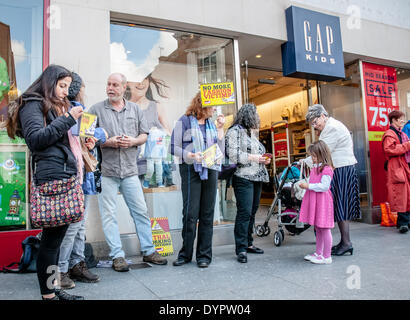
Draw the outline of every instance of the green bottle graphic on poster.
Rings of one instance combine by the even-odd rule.
[[[20,194],[19,196],[18,190],[15,190],[10,198],[9,205],[9,210],[8,215],[10,215],[15,216],[19,214],[21,199]]]
[[[17,226],[26,224],[26,163],[26,152],[15,152],[11,151],[9,152],[0,152],[0,227],[9,226]]]

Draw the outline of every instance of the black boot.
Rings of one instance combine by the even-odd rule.
[[[42,300],[60,300],[56,294],[54,297],[50,298],[46,298],[43,296],[42,295]]]
[[[82,296],[78,296],[69,294],[64,291],[60,289],[56,289],[55,291],[56,297],[58,297],[59,300],[84,300],[84,297]]]

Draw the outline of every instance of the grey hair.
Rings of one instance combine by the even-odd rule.
[[[113,73],[108,77],[115,76],[119,76],[121,79],[121,83],[124,85],[128,84],[127,83],[127,79],[124,74],[120,73]]]
[[[236,125],[240,125],[245,129],[247,130],[249,137],[250,135],[250,130],[253,129],[259,129],[260,125],[260,120],[259,115],[258,115],[256,106],[253,104],[244,104],[238,111],[236,115],[236,117],[232,126]]]
[[[313,105],[308,107],[308,111],[306,115],[306,121],[310,122],[316,118],[320,117],[323,113],[326,117],[329,117],[329,115],[327,111],[325,109],[323,105],[319,104],[315,104]]]

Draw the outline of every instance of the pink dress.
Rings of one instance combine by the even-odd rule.
[[[330,187],[328,191],[322,192],[316,192],[312,190],[307,190],[302,201],[299,218],[299,221],[321,228],[334,228],[334,216],[333,199]],[[310,171],[309,183],[320,183],[323,175],[327,175],[333,178],[333,170],[327,165],[320,174],[315,168]]]

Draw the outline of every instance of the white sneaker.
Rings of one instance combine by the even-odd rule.
[[[313,259],[311,258],[318,257],[317,253],[315,251],[313,254],[309,254],[304,257],[304,260],[309,261],[310,261]]]
[[[310,261],[315,264],[330,264],[332,263],[332,259],[331,257],[327,258],[325,258],[321,255],[318,256],[314,257],[313,257]]]

